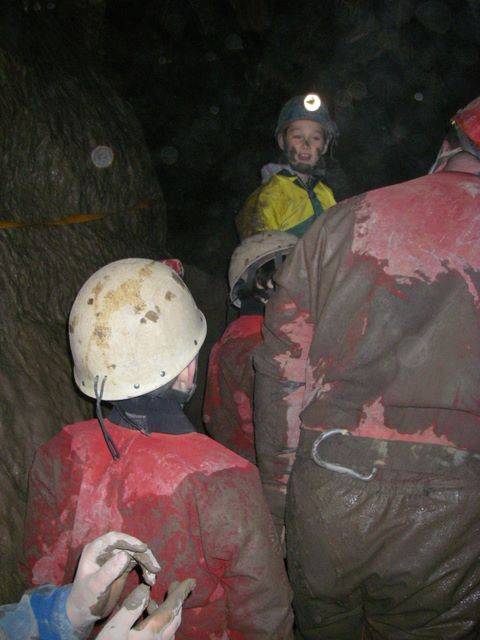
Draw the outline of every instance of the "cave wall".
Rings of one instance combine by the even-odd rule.
[[[119,98],[108,83],[84,64],[68,59],[69,50],[56,51],[51,41],[45,47],[37,46],[34,57],[23,51],[2,49],[0,53],[0,204],[0,308],[2,320],[0,327],[0,482],[2,489],[0,512],[0,542],[2,550],[0,573],[0,602],[10,601],[18,596],[22,586],[17,564],[20,560],[27,476],[36,448],[57,432],[62,425],[92,415],[92,405],[80,397],[73,384],[66,329],[66,319],[77,291],[90,274],[111,260],[132,256],[158,258],[164,257],[166,215],[162,192],[154,173],[141,129],[130,107]]]

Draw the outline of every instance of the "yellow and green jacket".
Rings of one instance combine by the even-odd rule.
[[[297,176],[286,169],[283,169],[254,191],[250,196],[236,218],[236,225],[241,240],[262,231],[273,230],[287,231],[300,238],[314,221],[327,209],[336,204],[332,190],[318,178],[306,185]]]

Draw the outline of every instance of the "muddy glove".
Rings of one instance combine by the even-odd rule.
[[[122,607],[104,627],[101,633],[97,636],[97,640],[174,640],[175,634],[181,622],[182,604],[195,586],[195,580],[189,579],[179,583],[175,582],[169,587],[167,599],[158,607],[154,601],[150,601],[149,586],[140,584],[125,600]],[[150,615],[134,627],[132,627],[147,607]]]
[[[144,581],[151,585],[155,584],[155,574],[161,568],[147,545],[136,538],[126,534],[117,532],[109,532],[86,545],[82,553],[72,588],[67,600],[66,607],[68,617],[75,628],[80,629],[87,627],[97,620],[106,616],[112,611],[123,589],[130,570],[138,563],[142,569]]]

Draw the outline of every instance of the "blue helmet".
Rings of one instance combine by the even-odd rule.
[[[317,94],[308,94],[293,97],[284,105],[280,113],[275,131],[275,137],[282,133],[291,122],[302,119],[314,121],[321,125],[325,133],[327,145],[328,146],[332,140],[336,140],[339,134],[337,126],[330,116],[327,108],[321,99]]]

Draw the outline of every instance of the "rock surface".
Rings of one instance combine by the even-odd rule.
[[[22,587],[18,563],[21,558],[23,519],[28,473],[36,448],[57,432],[62,425],[92,415],[92,405],[80,397],[73,385],[66,327],[69,310],[79,288],[90,274],[108,262],[125,257],[164,258],[166,218],[162,193],[151,166],[141,130],[129,107],[123,103],[103,80],[83,66],[75,66],[75,76],[63,69],[52,69],[53,60],[30,62],[0,50],[0,136],[2,149],[0,159],[2,180],[0,184],[0,309],[2,320],[0,328],[0,484],[3,490],[0,505],[0,538],[2,557],[0,572],[0,602],[10,601],[18,597]]]

